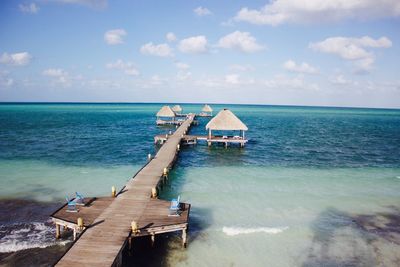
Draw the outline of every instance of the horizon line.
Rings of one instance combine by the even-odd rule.
[[[395,110],[399,110],[400,107],[378,107],[356,106],[341,106],[319,105],[301,105],[279,104],[268,104],[246,103],[228,103],[206,102],[128,102],[110,101],[112,102],[96,101],[91,102],[85,101],[0,101],[0,104],[152,104],[173,105],[171,104],[202,105],[206,104],[215,105],[227,105],[250,106],[263,106],[294,107],[310,107],[319,108],[337,108],[360,109],[378,109]]]

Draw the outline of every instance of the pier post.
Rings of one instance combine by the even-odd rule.
[[[60,237],[60,225],[56,223],[56,239],[59,239]]]
[[[154,247],[155,239],[155,235],[153,232],[151,235],[151,246]]]
[[[151,198],[157,198],[157,188],[155,187],[153,187],[151,191]]]
[[[185,227],[182,231],[182,244],[185,249],[187,245],[187,228]]]
[[[73,239],[75,242],[77,235],[77,231],[75,227],[73,229]]]
[[[132,249],[132,238],[130,235],[128,238],[128,247],[129,253]]]

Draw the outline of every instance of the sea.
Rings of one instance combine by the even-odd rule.
[[[245,133],[249,140],[245,147],[198,144],[182,147],[178,160],[170,175],[169,183],[159,197],[168,200],[180,195],[182,200],[192,204],[190,218],[187,248],[182,248],[180,233],[158,236],[153,249],[147,239],[139,243],[125,265],[145,266],[400,266],[400,109],[384,109],[286,106],[213,104],[214,114],[226,107],[235,113],[250,129]],[[156,154],[153,136],[167,133],[175,128],[155,126],[155,114],[164,104],[108,103],[2,103],[0,107],[0,266],[52,266],[71,244],[72,236],[55,241],[55,229],[48,216],[77,191],[86,196],[109,196],[113,187],[121,188],[146,161],[148,154]],[[191,134],[206,135],[205,127],[210,118],[198,118],[198,125],[192,127]],[[183,112],[200,112],[202,104],[182,104]]]

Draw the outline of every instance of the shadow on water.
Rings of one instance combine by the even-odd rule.
[[[320,213],[312,225],[313,237],[312,243],[305,261],[302,267],[317,266],[325,266],[329,267],[338,266],[400,266],[400,225],[400,207],[390,206],[387,212],[379,212],[372,214],[350,214],[333,208],[329,208]]]

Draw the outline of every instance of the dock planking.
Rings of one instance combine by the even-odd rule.
[[[177,147],[193,122],[195,116],[191,113],[175,132],[167,138],[153,159],[138,172],[134,178],[129,180],[124,189],[118,196],[108,202],[104,199],[103,208],[98,208],[97,212],[101,210],[97,217],[92,213],[85,231],[64,256],[59,261],[55,266],[118,266],[121,262],[121,253],[123,248],[127,243],[132,241],[132,237],[147,235],[151,235],[153,240],[155,234],[173,231],[181,230],[184,244],[186,244],[186,232],[190,209],[190,205],[182,203],[183,207],[181,216],[168,216],[170,202],[151,198],[151,190],[159,185],[165,168],[171,168],[179,151]],[[80,212],[73,214],[63,214],[72,221],[79,215],[83,218],[85,207],[82,207]],[[136,234],[131,233],[131,221],[138,222],[140,232]],[[92,203],[93,207],[101,204],[95,199]],[[62,208],[57,212],[63,212]]]

